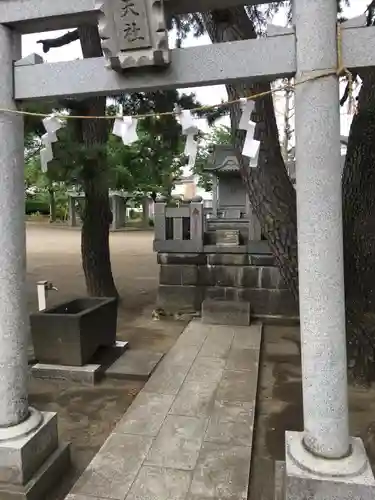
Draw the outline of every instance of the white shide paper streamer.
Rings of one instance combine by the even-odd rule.
[[[132,144],[138,140],[138,135],[137,131],[138,119],[134,117],[130,116],[123,116],[125,117],[115,119],[113,130],[113,134],[121,138],[123,142],[123,144],[128,146]]]
[[[198,129],[196,125],[194,117],[192,115],[190,110],[182,110],[180,116],[180,123],[182,127],[182,133],[185,135],[194,135],[197,133]]]
[[[184,155],[189,157],[188,164],[188,168],[192,169],[195,165],[198,149],[198,144],[194,137],[198,132],[198,128],[196,125],[196,121],[192,115],[190,110],[179,110],[178,106],[175,107],[182,129],[183,135],[186,135],[186,142],[185,146]]]
[[[241,130],[248,130],[248,126],[250,121],[251,121],[251,115],[254,110],[255,104],[255,102],[250,100],[241,100],[242,115],[239,124],[238,128]]]
[[[260,141],[254,139],[256,125],[257,124],[251,121],[251,115],[254,110],[255,105],[254,101],[250,100],[244,100],[241,104],[242,110],[242,114],[238,128],[246,131],[246,136],[242,153],[242,155],[250,158],[250,167],[255,168],[257,167],[260,147]]]
[[[255,130],[256,124],[251,121],[251,115],[254,110],[255,104],[253,100],[243,99],[241,101],[242,114],[238,128],[246,131],[246,136],[243,149],[242,154],[250,158],[250,166],[256,169],[258,161],[260,146],[260,142],[254,139]],[[184,154],[189,157],[188,164],[188,168],[193,168],[195,164],[198,151],[198,144],[195,138],[198,132],[198,128],[190,110],[181,110],[177,105],[175,110],[182,128],[182,132],[186,137],[186,142]],[[48,167],[48,163],[53,160],[53,155],[52,144],[58,141],[57,132],[64,126],[64,122],[54,115],[51,115],[43,119],[43,124],[45,128],[46,132],[41,139],[44,146],[40,153],[42,171],[47,173]],[[113,134],[121,138],[124,145],[131,145],[139,139],[137,131],[138,119],[131,116],[124,116],[121,118],[116,118],[113,127]]]
[[[42,172],[46,173],[48,170],[48,163],[52,161],[53,155],[52,144],[58,141],[57,131],[64,127],[64,122],[55,116],[51,115],[42,120],[46,132],[41,138],[44,148],[40,151],[41,165]]]
[[[194,157],[195,159],[197,155],[198,145],[197,141],[194,140],[194,135],[188,135],[186,141],[184,153],[185,156]]]

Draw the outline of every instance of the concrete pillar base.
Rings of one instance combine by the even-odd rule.
[[[0,448],[1,450],[2,443],[29,435],[31,433],[39,427],[43,422],[43,415],[37,410],[31,407],[29,409],[29,415],[27,419],[23,422],[17,425],[9,427],[0,427]]]
[[[57,417],[55,413],[47,412],[39,413],[35,410],[31,410],[29,419],[18,426],[0,430],[0,499],[37,499],[43,498],[45,493],[56,483],[60,480],[63,473],[70,461],[69,447],[59,447],[57,425]],[[9,434],[7,439],[5,433]]]
[[[358,438],[351,438],[351,454],[347,457],[339,460],[331,459],[325,459],[314,456],[307,451],[303,444],[303,433],[295,432],[286,432],[285,493],[285,500],[337,500],[369,500],[375,498],[375,480],[362,441]]]

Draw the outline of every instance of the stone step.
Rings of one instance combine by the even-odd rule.
[[[31,373],[34,378],[53,380],[63,380],[71,382],[76,382],[88,385],[94,385],[102,379],[107,369],[116,364],[128,347],[128,342],[124,341],[116,341],[114,345],[107,347],[100,347],[87,365],[79,366],[75,366],[39,363],[34,364],[31,368]]]
[[[147,381],[164,355],[164,353],[142,350],[131,350],[131,349],[126,352],[106,370],[105,374],[106,378],[115,379],[125,379],[142,380]]]
[[[26,484],[17,486],[1,482],[0,485],[0,498],[6,500],[40,500],[46,497],[46,494],[50,492],[59,482],[70,466],[70,445],[64,444],[58,447],[46,460],[36,473]]]
[[[251,304],[251,311],[253,315],[262,318],[272,316],[280,316],[293,318],[298,316],[298,306],[290,292],[287,290],[231,287],[219,286],[206,288],[204,298],[213,300],[248,302]]]
[[[202,304],[202,323],[211,324],[246,326],[250,325],[250,303],[243,301],[231,301],[211,299],[205,299]]]
[[[210,244],[216,244],[216,233],[219,231],[229,231],[233,230],[238,231],[240,237],[240,241],[243,243],[248,240],[249,230],[249,225],[248,221],[233,221],[221,219],[219,223],[208,219],[207,224],[205,235]]]
[[[228,229],[224,230],[218,229],[215,234],[216,238],[215,239],[215,244],[218,246],[226,247],[239,246],[240,244],[240,234],[239,230]]]

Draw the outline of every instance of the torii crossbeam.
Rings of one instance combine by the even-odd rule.
[[[216,44],[183,49],[171,50],[171,64],[165,71],[134,73],[123,75],[107,70],[104,58],[99,58],[44,64],[21,66],[15,67],[15,99],[20,100],[30,100],[71,96],[87,97],[91,95],[114,95],[126,92],[139,91],[149,92],[158,89],[187,88],[251,80],[273,80],[277,78],[294,76],[296,72],[296,41],[295,34],[287,34],[267,38]],[[362,68],[371,66],[375,52],[375,27],[360,27],[343,30],[342,43],[344,64],[349,68]],[[363,47],[369,49],[364,52]]]

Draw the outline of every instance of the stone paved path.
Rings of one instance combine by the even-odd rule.
[[[89,465],[68,496],[66,500],[91,500],[95,499],[128,500],[246,500],[248,491],[261,337],[261,325],[238,327],[202,324],[200,320],[194,320],[189,324],[173,347],[165,357],[99,452]]]

